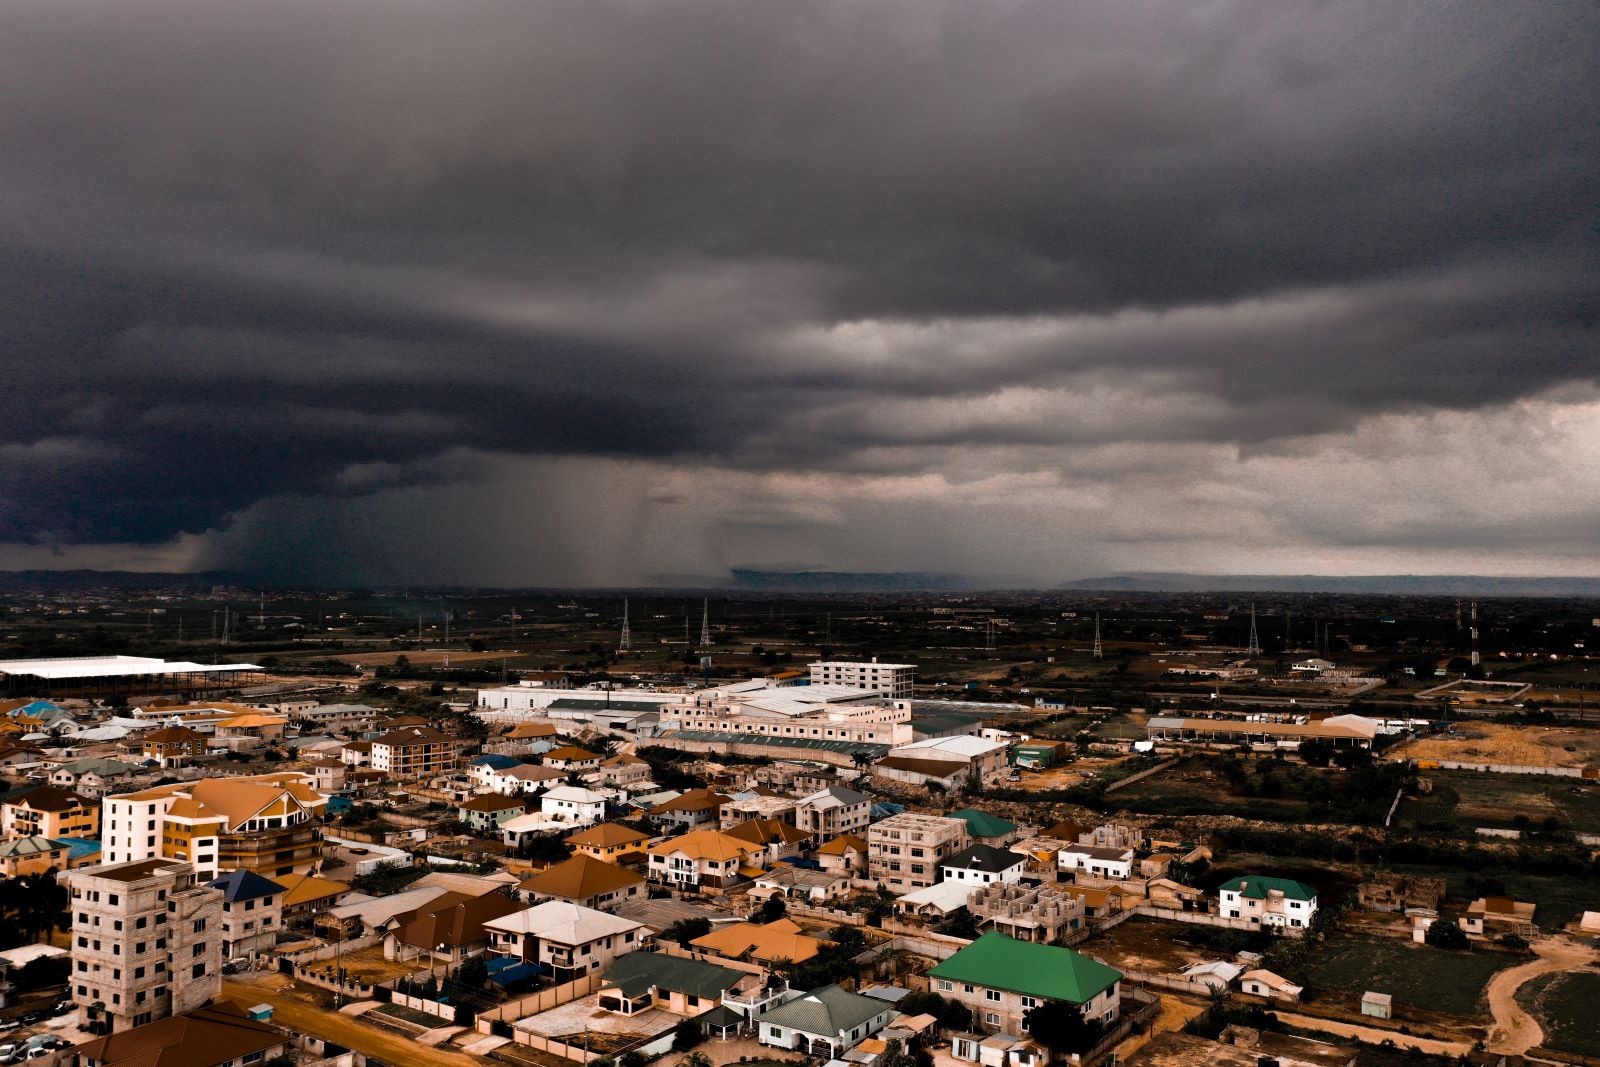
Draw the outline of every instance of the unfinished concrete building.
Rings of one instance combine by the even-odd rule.
[[[1411,875],[1388,871],[1375,872],[1371,880],[1361,885],[1358,890],[1358,903],[1362,909],[1382,912],[1399,913],[1411,909],[1425,909],[1437,911],[1446,894],[1446,880],[1442,878]]]
[[[969,897],[968,910],[982,929],[992,929],[1017,940],[1041,943],[1053,943],[1083,928],[1086,920],[1085,907],[1082,901],[1049,885],[1031,887],[1014,883],[994,882],[976,891]]]

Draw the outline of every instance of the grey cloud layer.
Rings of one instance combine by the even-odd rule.
[[[1600,172],[1600,24],[1585,4],[675,3],[40,3],[0,11],[0,283],[10,298],[0,337],[12,387],[0,394],[0,541],[150,542],[210,527],[274,494],[342,495],[471,478],[482,452],[637,457],[746,467],[909,472],[950,466],[949,451],[1058,444],[1225,442],[1266,450],[1391,409],[1472,409],[1600,377],[1594,175]]]

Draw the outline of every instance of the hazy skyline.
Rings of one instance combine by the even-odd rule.
[[[133,2],[23,0],[0,11],[0,276],[10,297],[0,339],[10,373],[0,413],[0,566],[245,570],[284,578],[579,586],[714,577],[735,566],[1010,575],[1046,582],[1116,572],[1600,574],[1599,21],[1588,3],[903,3]]]

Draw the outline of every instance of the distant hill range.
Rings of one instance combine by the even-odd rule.
[[[1135,572],[1130,574],[1073,580],[1059,584],[1056,589],[1080,591],[1157,592],[1254,592],[1387,594],[1428,596],[1571,597],[1600,597],[1600,577],[1516,577],[1460,575],[1379,575],[1357,576],[1298,575],[1213,575],[1163,572]]]
[[[746,590],[825,593],[913,592],[969,589],[995,586],[981,584],[966,576],[935,572],[844,572],[822,571],[771,571],[734,568],[732,572],[734,588]]]
[[[228,572],[197,572],[193,573],[80,570],[40,570],[0,571],[0,593],[38,592],[68,592],[118,589],[209,589],[215,586],[237,585],[243,580],[241,575]]]

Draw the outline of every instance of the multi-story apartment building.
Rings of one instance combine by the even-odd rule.
[[[106,864],[69,871],[62,876],[71,889],[72,937],[70,986],[73,1000],[86,1009],[84,1017],[104,1032],[117,1032],[202,1006],[221,992],[222,892],[197,883],[191,866],[162,859],[147,859],[129,863]]]
[[[1316,891],[1302,883],[1292,879],[1251,875],[1231,879],[1219,886],[1219,914],[1227,918],[1242,918],[1263,926],[1283,926],[1301,928],[1309,926],[1318,906]]]
[[[67,838],[95,839],[99,837],[100,821],[100,806],[91,800],[69,790],[41,785],[20,794],[0,804],[0,828],[9,837],[41,836],[52,839]]]
[[[869,691],[898,700],[911,700],[915,676],[915,665],[880,663],[875,656],[870,662],[834,661],[820,661],[810,665],[811,685],[834,685]]]
[[[940,866],[943,861],[967,848],[972,843],[964,820],[923,814],[907,811],[873,824],[868,829],[868,874],[897,895],[930,886],[940,881]]]
[[[205,880],[215,879],[225,870],[248,869],[268,877],[309,872],[321,859],[323,846],[319,820],[327,801],[301,774],[285,773],[246,777],[205,779],[106,797],[103,801],[102,850],[105,863],[112,864],[155,858],[185,861]]]
[[[825,842],[842,834],[863,834],[870,822],[871,798],[865,794],[840,786],[831,786],[801,798],[795,805],[795,825],[810,833],[816,842]]]
[[[459,760],[460,741],[430,726],[407,726],[389,731],[371,742],[370,763],[373,770],[385,772],[398,779],[429,778],[447,773],[455,769]]]
[[[1022,1038],[1026,1013],[1048,1001],[1071,1004],[1088,1020],[1105,1026],[1114,1022],[1120,1012],[1120,972],[1067,948],[1016,940],[991,931],[928,971],[932,992],[970,1008],[974,1034],[1003,1034]],[[958,1035],[952,1054],[959,1059],[978,1060],[973,1035]]]
[[[226,960],[241,959],[255,959],[260,953],[272,950],[283,924],[282,917],[285,893],[283,886],[251,871],[236,870],[210,883],[209,887],[220,891],[222,896],[221,919],[222,958]]]

